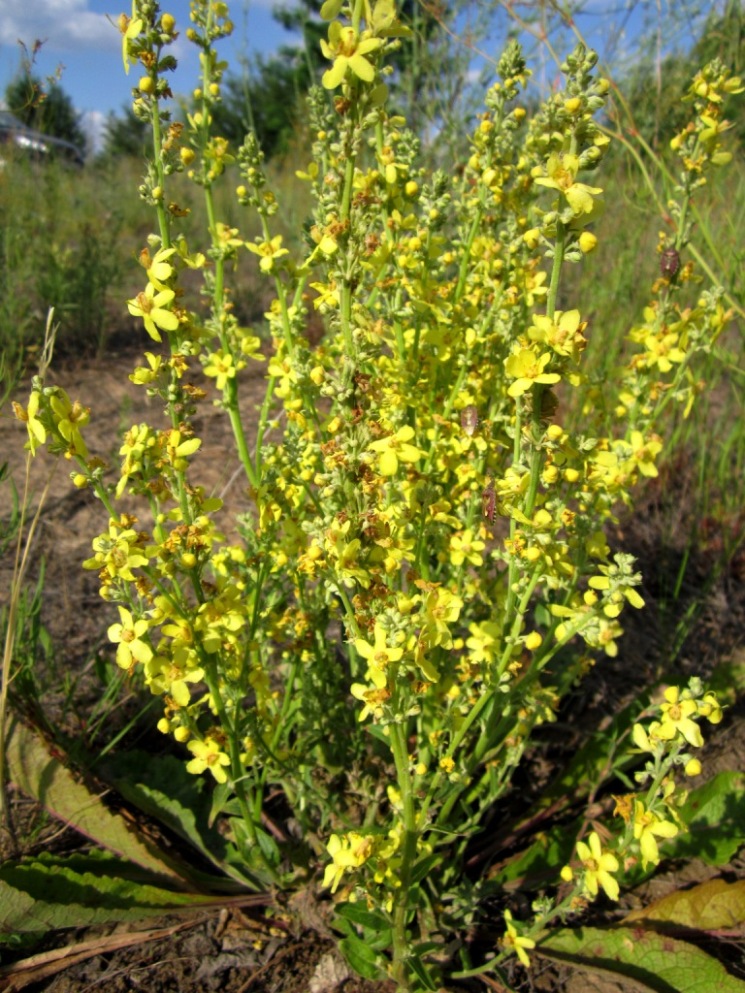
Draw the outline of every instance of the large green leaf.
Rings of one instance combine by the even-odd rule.
[[[682,819],[689,829],[664,846],[665,857],[686,858],[698,857],[711,865],[724,865],[730,862],[745,841],[745,774],[738,772],[722,772],[701,787],[691,791],[686,803],[680,812]]]
[[[668,924],[700,930],[723,930],[736,928],[745,921],[745,880],[729,883],[722,879],[714,879],[685,890],[677,890],[643,908],[633,911],[624,918],[624,923],[649,921],[658,924]]]
[[[204,787],[204,780],[187,773],[184,762],[172,755],[156,756],[143,752],[131,751],[110,758],[103,767],[103,773],[125,799],[151,817],[158,820],[185,840],[209,862],[245,886],[248,881],[246,874],[240,870],[240,860],[233,846],[210,822],[211,799]],[[221,881],[203,875],[190,868],[189,877],[215,890]],[[225,889],[236,888],[225,879]]]
[[[72,774],[59,754],[53,754],[42,738],[13,716],[6,725],[6,755],[8,779],[24,792],[34,798],[51,814],[122,859],[135,863],[160,876],[171,884],[185,886],[183,875],[177,869],[173,860],[167,859],[157,846],[142,834],[135,825],[107,808],[100,795],[90,790]]]
[[[745,983],[728,973],[722,964],[692,944],[656,932],[633,928],[620,927],[608,929],[590,928],[565,929],[552,933],[540,942],[536,951],[550,958],[569,963],[586,971],[610,973],[633,981],[646,991],[659,993],[745,993]]]
[[[365,979],[382,979],[384,974],[380,957],[364,940],[353,934],[349,934],[339,942],[340,950],[353,970]]]
[[[221,898],[167,890],[157,884],[153,875],[110,854],[95,852],[89,854],[60,857],[46,854],[16,863],[6,863],[0,867],[0,929],[7,932],[18,933],[84,926],[117,921],[134,921],[153,914],[158,915],[175,908],[206,906],[221,902]]]

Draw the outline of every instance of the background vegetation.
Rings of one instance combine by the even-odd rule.
[[[132,261],[150,228],[147,208],[119,192],[137,185],[146,146],[146,126],[127,108],[108,119],[102,149],[89,155],[83,173],[59,163],[41,165],[3,149],[4,164],[0,174],[0,349],[11,366],[19,364],[30,347],[32,356],[42,340],[47,309],[54,305],[59,324],[58,353],[89,355],[113,341],[123,345],[132,326],[121,303],[131,291]],[[607,277],[596,285],[599,312],[643,254],[655,249],[657,228],[664,215],[664,191],[675,178],[664,173],[668,144],[686,114],[679,98],[697,67],[718,56],[735,72],[741,72],[745,50],[745,11],[740,0],[728,0],[723,10],[714,8],[699,26],[699,37],[680,36],[681,25],[690,24],[689,4],[665,13],[665,20],[647,34],[651,45],[604,68],[615,85],[607,126],[617,139],[613,146],[614,188],[624,190],[624,215],[633,219],[634,237],[629,239],[621,222],[608,225],[619,234],[618,242],[602,241]],[[413,29],[413,41],[401,51],[392,84],[394,101],[418,132],[432,164],[452,163],[451,151],[469,130],[491,61],[473,57],[487,49],[497,54],[507,32],[557,39],[551,52],[559,58],[561,39],[571,42],[571,22],[549,1],[509,4],[511,18],[500,18],[501,2],[482,6],[460,0],[446,9],[407,0],[403,15]],[[224,81],[217,128],[232,142],[240,143],[247,129],[255,131],[284,194],[286,237],[301,228],[294,223],[307,215],[307,184],[295,179],[295,171],[306,166],[297,151],[303,147],[304,100],[310,80],[317,75],[322,28],[313,0],[301,0],[274,15],[303,42],[286,45],[273,55],[232,67]],[[731,275],[742,306],[741,229],[745,167],[742,157],[713,191],[716,207],[706,218],[699,218],[699,235],[720,266],[723,283]],[[85,146],[81,123],[61,83],[43,83],[27,60],[24,71],[6,88],[6,106],[31,127]],[[242,320],[249,322],[263,311],[262,290],[247,268],[242,299],[236,301]],[[745,150],[745,121],[737,114],[731,117],[739,145]],[[659,35],[680,40],[678,46],[659,47]],[[623,313],[617,309],[618,327],[608,329],[611,338],[622,331]],[[649,186],[660,181],[663,194],[654,200]],[[499,38],[488,38],[496,23],[503,29]]]

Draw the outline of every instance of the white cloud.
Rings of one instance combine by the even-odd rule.
[[[81,125],[87,139],[89,149],[95,154],[102,150],[104,143],[104,137],[107,115],[97,110],[83,112],[81,116]]]
[[[115,51],[120,45],[121,40],[115,25],[104,15],[87,10],[89,0],[2,0],[2,16],[0,20],[0,44],[15,45],[19,40],[31,47],[37,39],[43,41],[47,50],[61,52],[91,48]]]

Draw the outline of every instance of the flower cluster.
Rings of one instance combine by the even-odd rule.
[[[116,662],[163,701],[159,729],[186,747],[188,772],[211,775],[255,879],[291,885],[291,845],[282,852],[261,824],[262,797],[280,789],[306,838],[327,837],[324,886],[348,895],[361,887],[390,923],[395,978],[403,985],[412,912],[425,899],[420,880],[434,865],[460,865],[481,814],[502,796],[536,726],[551,720],[594,654],[616,655],[624,608],[644,606],[633,557],[610,549],[604,528],[640,480],[654,476],[663,447],[661,412],[669,401],[691,402],[690,366],[727,320],[716,290],[700,292],[694,306],[683,305],[684,280],[672,274],[654,281],[652,301],[631,334],[615,384],[594,383],[584,367],[595,329],[580,306],[557,307],[563,267],[583,260],[596,244],[603,189],[592,180],[609,142],[595,119],[609,85],[595,74],[596,56],[580,44],[564,63],[565,86],[529,121],[520,99],[529,73],[518,45],[509,45],[472,134],[462,171],[428,174],[418,163],[416,138],[386,105],[383,58],[407,34],[391,0],[322,6],[330,27],[321,49],[330,64],[321,81],[336,96],[311,95],[314,164],[304,172],[316,204],[304,248],[298,252],[271,228],[278,208],[254,136],[236,150],[213,129],[223,70],[213,43],[231,30],[225,3],[194,0],[187,38],[199,47],[202,77],[186,125],[171,124],[166,106],[174,25],[153,0],[134,0],[132,16],[121,20],[125,62],[138,62],[146,73],[133,95],[135,110],[152,121],[156,153],[139,192],[152,205],[159,226],[140,255],[146,287],[126,305],[161,349],[129,377],[167,408],[163,425],[133,424],[122,439],[117,479],[89,455],[81,434],[89,413],[57,389],[35,384],[27,408],[18,408],[34,453],[44,444],[76,461],[76,478],[102,499],[109,518],[86,563],[119,613],[108,632]],[[633,733],[636,746],[652,756],[649,790],[624,802],[629,850],[654,865],[660,840],[677,831],[665,761],[701,743],[697,718],[721,716],[713,696],[669,690],[657,721]],[[230,423],[246,492],[245,513],[226,522],[221,502],[197,484],[201,446],[195,414],[211,391]],[[275,291],[263,339],[238,324],[227,287],[231,259],[244,252]],[[577,845],[576,893],[617,899],[620,853],[593,831]],[[191,251],[177,227],[183,210],[170,198],[170,175],[184,170],[205,198],[210,225],[206,251]],[[234,168],[240,172],[236,209],[256,211],[261,231],[252,241],[219,215],[212,186]],[[719,155],[715,95],[733,84],[717,74],[704,78],[710,102],[696,140],[710,163]],[[246,363],[266,357],[266,395],[250,425],[238,397]],[[201,274],[210,308],[206,318],[183,307],[179,281],[187,268]],[[533,940],[508,918],[503,947],[526,963]],[[325,326],[316,346],[303,333],[313,311]],[[123,498],[140,501],[139,519],[117,507]],[[685,209],[675,251],[685,247]]]

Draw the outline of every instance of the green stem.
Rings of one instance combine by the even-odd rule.
[[[399,877],[400,884],[395,893],[393,913],[392,947],[393,955],[392,974],[399,991],[406,993],[410,988],[408,980],[406,963],[409,956],[409,943],[407,933],[407,923],[409,908],[412,870],[416,858],[418,834],[413,790],[410,772],[405,723],[390,724],[390,737],[402,807],[403,831]]]

